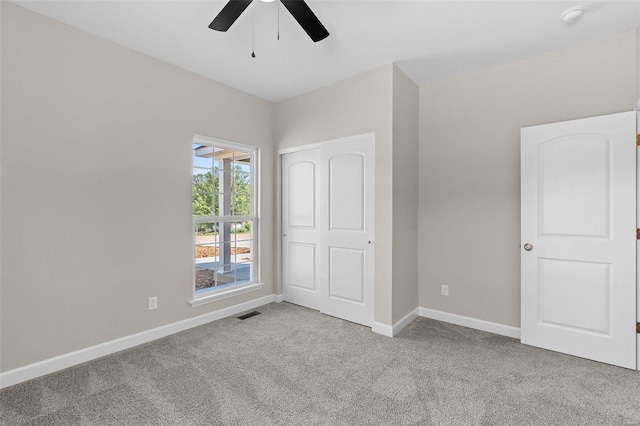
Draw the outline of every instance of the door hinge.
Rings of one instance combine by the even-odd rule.
[[[636,239],[639,240],[640,240],[640,229],[637,229],[636,232]]]
[[[636,331],[639,335],[640,333],[640,323],[639,321],[636,325]]]
[[[640,134],[637,134],[636,137],[636,142],[637,146],[640,146]]]

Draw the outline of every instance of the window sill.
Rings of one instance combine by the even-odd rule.
[[[249,284],[243,285],[227,289],[212,292],[212,293],[195,298],[188,303],[193,307],[194,307],[221,300],[238,295],[246,293],[261,290],[265,283],[251,283]]]

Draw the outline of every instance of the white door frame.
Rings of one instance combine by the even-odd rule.
[[[281,160],[282,155],[317,148],[324,147],[328,145],[344,143],[347,139],[363,137],[370,137],[375,138],[375,132],[370,132],[368,133],[358,134],[324,141],[287,148],[282,149],[278,150],[278,155]]]
[[[636,257],[637,255],[636,264],[636,295],[637,299],[636,306],[636,322],[640,324],[640,242],[636,240]],[[638,191],[636,199],[637,203],[636,212],[636,228],[640,228],[640,146],[636,145],[636,165],[637,191]],[[637,340],[636,345],[637,347],[636,352],[637,358],[636,367],[639,372],[640,370],[640,332],[636,338]],[[640,112],[636,111],[636,135],[640,135]]]

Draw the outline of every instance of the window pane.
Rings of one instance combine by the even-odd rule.
[[[251,226],[251,222],[249,221],[247,222],[236,222],[235,227],[235,237],[234,241],[240,242],[241,241],[248,241],[252,239]]]
[[[244,262],[242,263],[237,263],[226,265],[224,265],[218,269],[216,276],[218,283],[218,287],[224,285],[239,284],[251,282],[252,262]]]
[[[249,172],[251,169],[251,153],[247,151],[243,151],[235,150],[233,153],[233,162],[234,170],[237,166],[242,172]]]
[[[214,242],[218,240],[211,240],[214,238],[218,238],[219,222],[209,222],[207,223],[197,223],[195,226],[195,239],[197,245],[199,243]]]
[[[226,170],[222,168],[218,169],[216,169],[216,178],[219,179],[218,185],[220,191],[224,191],[225,187],[231,188],[232,184],[232,180],[231,173],[230,169]]]
[[[225,161],[224,169],[219,169],[216,174],[217,182],[216,188],[220,196],[217,201],[217,206],[218,214],[221,215],[226,216],[231,214],[231,203],[230,198],[232,184],[231,181],[231,173],[227,162]]]
[[[193,193],[192,198],[192,206],[193,216],[214,216],[214,211],[212,208],[213,198],[211,193]]]
[[[216,287],[215,272],[216,268],[215,266],[211,267],[196,264],[195,271],[195,287],[196,293],[212,289]]]
[[[192,176],[192,191],[193,195],[192,204],[192,211],[194,216],[211,216],[213,212],[214,199],[213,198],[214,182],[213,175],[210,169],[195,167],[194,166]]]
[[[236,276],[235,265],[227,264],[219,268],[217,272],[217,276],[218,282],[222,285],[226,284],[229,285],[236,284]]]
[[[251,251],[252,247],[252,241],[249,240],[241,242],[239,241],[235,243],[234,256],[234,263],[241,263],[252,260],[252,255]]]
[[[233,173],[232,180],[232,184],[235,186],[243,185],[246,186],[250,184],[250,182],[251,174],[247,172],[241,171],[240,167],[235,167],[232,172]]]
[[[214,257],[218,256],[219,237],[217,233],[198,234],[198,232],[195,237],[196,259],[207,257]]]
[[[239,194],[234,196],[232,204],[231,214],[237,216],[249,216],[252,214],[251,209],[250,195],[246,194],[246,195]]]
[[[226,193],[220,192],[216,200],[216,215],[225,216],[231,215],[231,204],[232,206],[231,197],[231,193]]]
[[[218,235],[217,231],[218,225],[217,221],[208,223],[200,223],[195,225],[195,286],[196,292],[216,287],[215,273],[218,265]]]
[[[211,147],[206,147],[199,144],[193,144],[193,166],[211,169],[212,165],[212,151]]]
[[[213,192],[214,184],[214,180],[212,175],[211,170],[198,168],[194,168],[192,175],[192,190],[195,192]]]
[[[247,283],[251,281],[253,264],[250,262],[240,262],[235,264],[236,278],[236,282],[239,284],[243,283]]]
[[[250,163],[240,162],[234,162],[233,166],[233,170],[236,172],[240,172],[250,174],[251,172],[251,165]]]

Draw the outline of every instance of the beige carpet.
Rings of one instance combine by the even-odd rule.
[[[640,373],[521,345],[515,340],[422,318],[415,321],[399,337],[391,339],[372,333],[370,329],[283,302],[258,309],[262,314],[243,321],[229,318],[0,391],[1,425],[636,425],[640,425]]]

